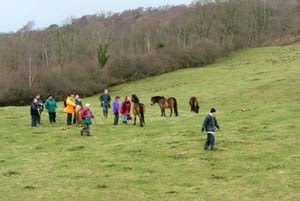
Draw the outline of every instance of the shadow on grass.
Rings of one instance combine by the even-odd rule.
[[[28,185],[27,184],[24,188],[28,190],[33,190],[37,188],[34,186]]]
[[[80,146],[76,146],[68,148],[67,150],[70,151],[76,151],[81,150],[85,148],[85,146],[81,145]]]
[[[12,176],[22,175],[20,173],[16,171],[11,171],[11,170],[7,172],[2,175],[9,177]]]

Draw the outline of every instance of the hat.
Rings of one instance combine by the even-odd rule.
[[[85,107],[90,107],[90,105],[91,104],[87,103],[86,102]]]
[[[115,99],[119,99],[121,97],[117,96],[116,95]]]
[[[215,108],[211,108],[210,112],[212,113],[216,112],[216,109]]]

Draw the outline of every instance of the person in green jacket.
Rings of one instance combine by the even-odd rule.
[[[56,102],[52,95],[49,95],[47,100],[45,104],[45,108],[47,109],[49,116],[49,122],[52,123],[56,123],[56,106],[57,108]]]

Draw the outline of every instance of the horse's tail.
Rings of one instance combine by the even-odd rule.
[[[178,116],[178,110],[177,105],[177,101],[174,97],[174,106],[173,104],[175,116]]]
[[[139,104],[140,115],[141,119],[140,119],[143,125],[145,123],[144,114],[145,113],[144,104]]]

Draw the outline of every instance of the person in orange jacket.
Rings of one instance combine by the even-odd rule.
[[[73,100],[74,100],[74,95],[73,94],[69,95],[66,99],[65,104],[66,102],[66,108],[65,106],[64,112],[67,113],[67,125],[71,125],[72,123],[72,115],[74,111],[75,106],[76,106]]]

